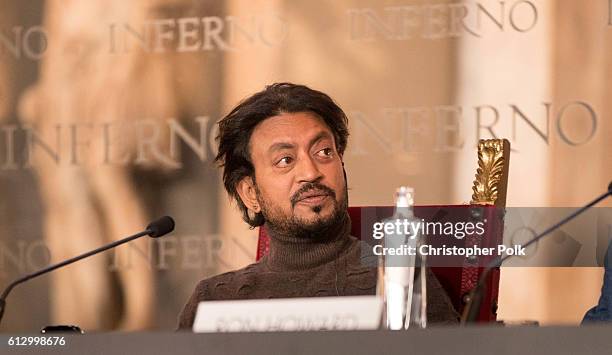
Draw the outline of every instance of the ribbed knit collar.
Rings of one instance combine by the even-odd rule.
[[[326,235],[315,238],[302,238],[293,236],[279,235],[275,233],[269,228],[267,230],[270,237],[270,246],[269,253],[264,259],[270,269],[276,271],[297,271],[309,269],[325,264],[337,258],[347,247],[350,243],[350,238],[351,222],[347,213],[340,224]]]

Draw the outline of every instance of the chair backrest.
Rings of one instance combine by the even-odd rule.
[[[451,212],[452,218],[464,221],[471,219],[488,219],[483,237],[466,236],[464,239],[455,241],[462,246],[495,247],[503,242],[503,218],[505,205],[508,174],[510,145],[507,140],[494,139],[496,140],[480,140],[478,147],[478,168],[473,186],[472,202],[468,205],[444,206],[415,206],[415,215],[428,221],[436,219],[435,214]],[[457,311],[461,314],[465,305],[468,301],[469,292],[475,287],[483,271],[483,267],[477,266],[484,264],[473,258],[464,258],[460,260],[453,260],[453,267],[432,267],[433,272],[447,292]],[[486,284],[486,293],[483,297],[478,322],[492,322],[496,320],[500,270],[497,268],[491,272]],[[363,215],[364,207],[349,207],[349,214],[351,218],[351,235],[361,239],[364,225],[370,224],[375,221],[363,221]],[[265,228],[260,228],[257,252],[257,261],[269,251],[269,238]],[[387,216],[391,216],[393,212],[393,206],[376,207]],[[431,265],[442,265],[434,261]]]

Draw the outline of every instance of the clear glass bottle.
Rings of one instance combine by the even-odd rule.
[[[384,328],[394,330],[405,329],[411,327],[426,328],[426,264],[424,256],[419,253],[419,247],[423,242],[421,234],[415,233],[416,227],[420,221],[414,215],[414,190],[409,187],[401,187],[396,190],[395,197],[395,210],[392,217],[384,221],[384,223],[394,223],[393,233],[386,233],[382,240],[383,248],[393,248],[403,252],[398,255],[385,255],[380,257],[379,264],[378,294],[384,298],[385,308],[382,324]]]

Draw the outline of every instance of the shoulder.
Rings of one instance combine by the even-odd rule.
[[[262,265],[259,261],[240,269],[220,274],[200,281],[197,285],[195,291],[201,296],[201,300],[220,300],[242,298],[247,287],[256,281],[257,274],[261,271]]]
[[[261,263],[253,263],[241,269],[220,274],[199,281],[183,309],[179,317],[179,329],[190,329],[193,323],[198,304],[203,301],[224,300],[244,298],[244,293],[249,291],[250,285],[255,283],[255,277],[258,271],[261,267]]]

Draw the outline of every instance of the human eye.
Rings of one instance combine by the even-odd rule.
[[[318,151],[317,151],[316,155],[323,158],[328,158],[332,157],[334,152],[332,148],[326,147],[328,148],[324,148]]]
[[[275,166],[283,168],[288,166],[293,162],[293,158],[289,156],[284,156],[276,161]]]

